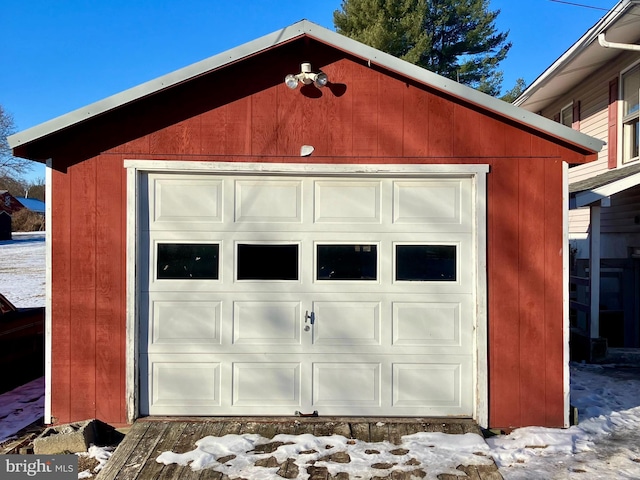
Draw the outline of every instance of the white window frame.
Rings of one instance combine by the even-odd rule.
[[[570,128],[574,128],[572,126],[574,122],[573,115],[573,102],[572,102],[560,109],[559,123],[560,123]],[[571,115],[571,121],[569,125],[568,125],[563,122],[563,115],[567,110]]]
[[[640,156],[627,157],[627,146],[625,142],[625,124],[640,119],[640,110],[625,116],[624,111],[624,92],[623,88],[624,84],[623,79],[626,75],[636,70],[639,76],[640,74],[640,62],[636,62],[627,68],[621,71],[619,79],[619,93],[618,98],[619,102],[618,121],[618,132],[617,136],[619,148],[618,149],[618,166],[626,165],[640,160]]]

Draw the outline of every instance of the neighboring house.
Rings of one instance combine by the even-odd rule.
[[[607,142],[594,163],[572,166],[569,171],[569,238],[573,253],[572,268],[576,313],[573,319],[576,347],[581,346],[580,338],[591,338],[592,347],[581,356],[592,358],[603,354],[599,339],[606,339],[609,347],[640,347],[640,228],[639,94],[640,88],[640,1],[622,0],[532,83],[513,104],[549,118]],[[576,358],[584,353],[577,349]]]
[[[0,211],[12,215],[16,212],[24,208],[24,205],[18,201],[18,199],[12,195],[6,190],[0,190]]]
[[[482,426],[508,429],[525,425],[564,426],[569,419],[568,330],[564,199],[565,165],[594,160],[603,142],[432,73],[304,20],[284,29],[9,137],[14,155],[47,163],[48,245],[50,249],[45,421],[65,422],[96,417],[113,424],[129,422],[142,415],[288,415],[317,413],[321,416],[450,416],[475,418]]]
[[[46,215],[45,214],[45,202],[34,198],[16,197],[16,200],[22,205],[29,210],[42,216]]]

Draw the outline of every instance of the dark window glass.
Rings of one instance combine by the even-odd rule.
[[[377,245],[317,245],[317,280],[377,280]]]
[[[238,244],[237,259],[238,267],[237,280],[298,280],[298,245],[246,244]]]
[[[403,281],[456,281],[456,246],[438,245],[396,245],[396,280]]]
[[[157,267],[157,279],[219,279],[219,244],[168,244],[162,243],[158,244]]]

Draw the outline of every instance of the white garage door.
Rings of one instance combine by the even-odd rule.
[[[141,415],[292,415],[297,412],[325,415],[426,416],[472,416],[474,407],[475,243],[473,177],[339,177],[149,173],[141,176],[140,255],[141,288],[140,321]]]

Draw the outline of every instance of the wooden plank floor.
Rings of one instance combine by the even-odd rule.
[[[176,464],[164,465],[154,461],[163,452],[185,453],[194,449],[196,441],[206,436],[221,437],[228,434],[257,434],[270,440],[277,434],[329,436],[334,434],[367,442],[387,441],[400,445],[402,436],[420,432],[440,432],[452,434],[475,433],[481,435],[481,430],[475,422],[465,419],[391,418],[316,418],[312,417],[280,418],[267,417],[263,418],[170,418],[155,417],[137,420],[104,468],[96,478],[102,480],[203,480],[207,479],[226,480],[226,476],[211,469],[193,472],[189,466],[184,467]],[[495,465],[483,466],[460,466],[461,474],[457,476],[445,474],[437,477],[441,480],[475,479],[480,480],[502,480]],[[310,476],[310,480],[333,480],[326,470],[316,469]],[[404,480],[403,472],[394,472],[386,477],[375,477],[379,479]],[[347,480],[349,475],[338,474],[336,480]]]

